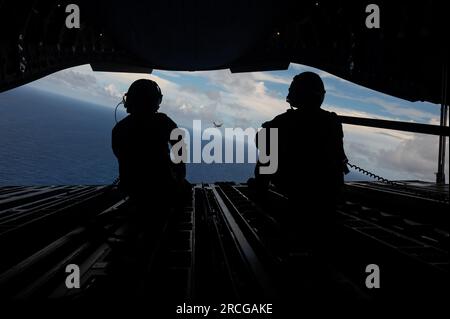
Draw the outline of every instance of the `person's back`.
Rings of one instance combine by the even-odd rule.
[[[284,113],[277,116],[272,120],[264,123],[263,128],[276,128],[278,132],[278,169],[274,174],[267,176],[260,175],[258,171],[260,164],[258,164],[255,173],[256,177],[266,183],[270,181],[289,197],[309,199],[320,194],[323,199],[328,200],[335,196],[343,182],[343,176],[346,159],[343,146],[343,135],[342,126],[336,114],[321,109],[320,107],[324,99],[325,89],[322,81],[317,74],[310,72],[305,72],[294,77],[286,101],[291,105],[291,109]]]
[[[263,128],[278,128],[278,170],[271,178],[272,183],[285,193],[292,196],[298,195],[299,192],[313,194],[320,189],[322,195],[336,192],[342,184],[343,178],[342,170],[345,157],[342,144],[342,127],[335,113],[330,112],[320,109],[304,109],[290,110],[276,117],[272,121],[264,123]]]
[[[343,146],[343,135],[342,126],[336,114],[320,109],[325,93],[323,82],[317,74],[310,72],[304,72],[295,77],[289,89],[287,100],[292,109],[263,124],[262,127],[267,129],[276,128],[278,132],[278,166],[275,173],[268,175],[261,174],[260,167],[268,164],[258,163],[255,170],[255,184],[258,190],[266,189],[271,182],[276,188],[288,197],[288,210],[279,216],[280,220],[287,228],[287,233],[296,238],[295,242],[304,247],[312,248],[317,251],[323,251],[328,249],[329,239],[333,236],[335,209],[336,200],[343,182],[343,177],[346,167],[346,158]],[[269,129],[265,133],[272,134]]]
[[[169,142],[173,144],[178,141],[170,141],[170,133],[178,126],[166,115],[157,111],[162,100],[162,95],[159,87],[154,81],[142,79],[133,82],[124,98],[124,105],[129,115],[124,119],[117,123],[112,132],[112,149],[118,160],[119,168],[120,189],[124,194],[129,196],[128,207],[126,211],[127,223],[121,240],[126,250],[126,255],[116,255],[113,264],[122,265],[131,271],[131,277],[127,277],[127,285],[138,284],[141,275],[145,273],[148,261],[148,254],[143,252],[151,252],[155,247],[163,231],[171,212],[176,208],[174,203],[181,203],[180,185],[183,185],[185,174],[185,163],[173,164],[170,158]]]
[[[146,192],[167,189],[172,182],[172,167],[169,154],[169,150],[170,132],[177,126],[172,120],[163,113],[155,113],[143,118],[130,115],[118,123],[113,130],[113,149],[119,161],[120,188],[127,194],[131,196],[145,196]]]
[[[170,141],[170,133],[178,126],[164,113],[157,112],[162,99],[162,95],[159,88],[155,82],[141,79],[134,82],[130,87],[126,96],[125,107],[130,115],[116,124],[112,132],[112,149],[118,160],[120,184],[121,190],[133,200],[162,200],[174,192],[177,183],[185,178],[185,167],[183,162],[176,165],[171,162],[170,156],[169,143],[173,144],[175,141]]]

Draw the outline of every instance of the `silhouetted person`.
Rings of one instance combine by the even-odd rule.
[[[342,126],[336,114],[320,109],[325,95],[324,83],[317,74],[310,72],[304,72],[294,77],[286,100],[292,108],[263,124],[262,128],[278,128],[278,170],[272,175],[260,175],[259,168],[262,164],[257,164],[255,172],[256,184],[261,188],[266,188],[270,182],[289,199],[289,212],[286,213],[289,227],[308,245],[315,245],[321,242],[321,236],[326,238],[328,227],[333,220],[336,201],[343,183],[343,176],[346,169],[346,157],[343,146],[343,133]]]
[[[166,200],[170,195],[174,195],[175,188],[185,179],[185,163],[173,164],[170,158],[169,145],[178,142],[170,140],[170,133],[177,127],[176,123],[165,114],[158,111],[163,96],[157,83],[151,80],[141,79],[132,83],[124,99],[124,105],[129,115],[118,123],[112,130],[112,149],[118,160],[119,166],[120,189],[134,201],[148,201],[152,200],[160,202]]]
[[[128,212],[129,229],[124,238],[125,242],[129,247],[128,251],[143,268],[146,262],[141,259],[149,255],[142,252],[145,251],[149,252],[158,240],[165,224],[176,203],[182,203],[182,186],[187,186],[185,180],[185,163],[173,164],[170,158],[170,145],[178,141],[170,141],[170,133],[178,126],[166,114],[158,112],[159,107],[162,100],[162,93],[156,82],[145,79],[141,79],[132,83],[124,98],[124,105],[129,115],[115,125],[112,132],[112,148],[119,165],[120,190],[129,197],[130,208]]]

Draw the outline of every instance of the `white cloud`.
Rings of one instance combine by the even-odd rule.
[[[344,140],[346,152],[350,162],[384,177],[392,179],[417,179],[429,181],[434,181],[437,168],[438,137],[427,135],[365,127],[348,125],[344,125],[344,132],[345,136]],[[448,176],[448,165],[446,168],[446,176]],[[448,164],[448,154],[446,162]]]
[[[99,80],[98,74],[91,71],[84,66],[63,70],[52,74],[30,84],[31,86],[52,92],[52,93],[63,94],[73,98],[82,100],[101,105],[115,105],[121,99],[122,94],[117,88],[113,80],[111,82],[105,83]]]
[[[299,64],[291,63],[289,67],[291,69],[301,72],[311,71],[316,73],[323,79],[331,79],[350,84],[351,82],[341,78],[322,70],[304,65]]]
[[[260,73],[247,73],[233,74],[228,70],[219,70],[214,71],[186,73],[189,76],[202,77],[210,83],[212,87],[219,89],[205,90],[189,84],[181,85],[175,82],[176,78],[169,80],[160,76],[153,74],[105,73],[99,75],[107,82],[119,82],[126,87],[139,78],[146,78],[154,80],[159,84],[164,95],[161,111],[173,116],[188,125],[194,119],[200,119],[208,123],[219,119],[224,121],[226,125],[234,126],[242,125],[258,127],[263,122],[283,111],[287,108],[286,102],[277,96],[276,92],[270,91],[266,85],[265,81],[280,83],[289,81],[273,75]],[[159,70],[158,75],[164,75]],[[177,72],[178,76],[182,72]]]
[[[377,166],[393,170],[399,170],[399,167],[405,174],[405,176],[414,177],[421,180],[425,180],[434,181],[434,174],[437,170],[438,140],[438,136],[420,135],[416,135],[413,139],[402,141],[396,148],[392,149],[380,150],[376,157]],[[449,176],[448,159],[447,161],[446,170],[447,179]]]
[[[105,92],[106,92],[112,97],[119,99],[123,96],[122,95],[118,90],[114,84],[110,84],[104,87]]]
[[[339,115],[346,116],[358,117],[367,118],[381,119],[392,120],[392,118],[390,117],[385,116],[381,116],[375,113],[358,110],[346,107],[337,106],[335,105],[325,104],[321,107],[324,109],[334,112]]]
[[[246,115],[247,119],[257,125],[283,111],[288,107],[284,100],[277,96],[277,92],[270,91],[266,84],[262,79],[265,79],[270,82],[280,82],[280,78],[269,74],[259,73],[243,73],[233,74],[227,70],[217,70],[219,71],[198,72],[200,76],[204,77],[212,84],[221,88],[222,105],[234,111],[237,104],[242,111],[242,113]]]
[[[268,72],[256,72],[258,73],[254,73],[254,76],[255,80],[268,82],[286,85],[289,86],[292,80],[288,78],[275,75],[272,74]]]
[[[437,111],[437,106],[429,103],[427,104],[422,103],[414,106],[412,102],[400,100],[402,103],[391,102],[381,96],[384,94],[361,87],[357,87],[366,92],[357,94],[349,94],[342,90],[327,90],[327,95],[337,98],[343,99],[352,102],[356,102],[361,104],[372,110],[384,110],[389,115],[384,117],[385,119],[398,120],[402,120],[401,118],[407,117],[412,122],[418,122],[427,123],[437,118],[437,114],[429,111],[425,111],[425,104],[429,110],[435,106]],[[379,118],[383,118],[380,115],[372,114]],[[389,98],[394,100],[396,99],[391,97]],[[423,110],[419,108],[423,106]]]

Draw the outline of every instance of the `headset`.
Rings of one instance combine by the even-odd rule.
[[[118,123],[117,116],[117,110],[120,105],[123,104],[125,105],[126,97],[126,92],[122,98],[122,101],[121,101],[116,105],[114,115],[116,125]]]
[[[287,94],[286,101],[290,106],[292,110],[293,108],[292,104],[294,104],[298,103],[299,97],[298,98],[298,93],[295,93],[291,91]],[[321,91],[309,91],[309,94],[314,95],[320,97],[325,96],[326,92],[325,90]]]
[[[156,97],[155,95],[156,100],[156,104],[155,113],[159,108],[160,104],[162,103],[163,95],[159,86],[156,82],[151,80],[145,79],[140,79],[132,83],[127,93],[124,94],[121,101],[116,105],[115,110],[115,120],[117,124],[117,109],[122,103],[129,114],[130,112],[128,109],[133,102],[137,93],[135,93],[136,89],[139,85],[147,85],[149,84],[154,87],[150,88],[148,87],[143,89],[156,89]]]

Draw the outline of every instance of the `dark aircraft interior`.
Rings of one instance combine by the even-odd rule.
[[[286,216],[290,209],[287,196],[274,187],[262,195],[248,184],[222,181],[192,185],[190,194],[180,199],[154,234],[155,240],[150,247],[132,247],[128,239],[135,231],[127,216],[133,204],[120,193],[117,182],[110,185],[64,185],[54,186],[16,185],[0,187],[0,304],[41,301],[47,303],[103,304],[113,308],[131,302],[145,307],[154,304],[161,312],[160,317],[186,318],[176,312],[179,305],[185,316],[194,305],[209,305],[218,309],[208,317],[220,317],[221,306],[244,304],[272,304],[272,313],[253,315],[266,318],[283,314],[300,314],[303,306],[339,304],[348,310],[355,304],[376,305],[396,304],[401,310],[422,307],[445,306],[448,300],[449,258],[449,188],[444,173],[448,135],[448,74],[449,54],[448,11],[444,2],[432,0],[416,2],[379,0],[375,3],[381,8],[381,27],[370,29],[365,26],[367,1],[262,0],[254,1],[160,0],[150,1],[86,0],[0,1],[0,92],[21,86],[61,70],[88,63],[94,71],[150,74],[154,70],[177,71],[204,71],[226,69],[233,73],[286,70],[292,62],[310,66],[364,87],[409,101],[425,101],[438,104],[442,110],[438,125],[345,116],[339,117],[343,125],[354,125],[433,135],[439,138],[438,171],[435,183],[416,180],[400,181],[382,180],[345,182],[342,198],[335,209],[335,228],[329,245],[334,248],[326,261],[316,262],[288,234]],[[72,2],[80,7],[80,28],[66,28],[67,7]],[[80,265],[80,289],[67,289],[68,264]],[[367,265],[379,265],[381,287],[369,289]]]

